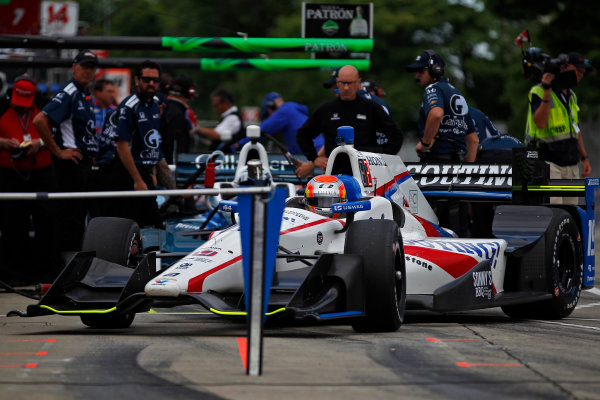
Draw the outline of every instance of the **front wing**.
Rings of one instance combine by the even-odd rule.
[[[93,252],[79,252],[74,256],[38,304],[28,306],[26,312],[10,311],[9,316],[30,317],[55,314],[64,315],[116,315],[149,311],[153,307],[159,308],[195,303],[218,315],[228,317],[246,316],[242,294],[224,294],[213,292],[183,294],[177,297],[149,297],[143,292],[146,283],[157,276],[155,254],[151,253],[140,262],[135,270],[97,258]],[[364,316],[363,262],[359,256],[327,254],[321,256],[313,266],[294,272],[284,272],[276,274],[267,315],[285,314],[297,319],[311,318],[321,320]]]

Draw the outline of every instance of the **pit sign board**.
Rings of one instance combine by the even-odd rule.
[[[11,34],[38,35],[40,30],[40,0],[0,0],[0,34]]]
[[[48,1],[42,1],[40,13],[41,33],[43,35],[54,36],[75,36],[78,32],[79,4],[71,1],[62,2]]]

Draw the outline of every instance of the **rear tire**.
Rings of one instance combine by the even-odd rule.
[[[544,301],[518,305],[502,306],[502,310],[509,316],[515,318],[559,319],[564,318],[571,314],[576,306],[580,296],[583,276],[583,260],[582,247],[579,237],[579,231],[576,223],[571,215],[563,209],[552,208],[553,215],[552,220],[548,227],[545,237],[545,251],[547,283],[548,291],[552,294],[552,298]]]
[[[84,236],[82,246],[82,251],[95,251],[98,258],[125,266],[134,268],[137,265],[138,257],[142,255],[143,246],[139,226],[135,221],[123,218],[111,217],[98,217],[90,220],[87,226]]]
[[[365,288],[365,316],[355,320],[351,325],[356,332],[392,332],[399,329],[404,318],[406,299],[406,279],[404,254],[401,236],[396,222],[389,220],[360,220],[352,223],[346,236],[345,253],[359,255],[363,258],[363,265]]]
[[[100,314],[89,314],[81,315],[80,317],[83,324],[89,327],[99,329],[119,329],[128,328],[132,323],[135,317],[135,313],[131,312],[131,313],[120,314],[116,315]]]

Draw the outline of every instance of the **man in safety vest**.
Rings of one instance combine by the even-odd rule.
[[[550,167],[550,179],[574,179],[579,177],[578,161],[582,161],[581,177],[587,176],[592,172],[579,127],[577,97],[571,88],[558,87],[555,75],[549,72],[545,72],[540,83],[532,87],[529,93],[529,105],[526,128],[526,142],[539,148],[541,157]],[[566,56],[565,61],[560,67],[560,73],[575,73],[577,84],[583,77],[585,72],[592,69],[590,61],[577,52],[571,52]],[[551,203],[571,203],[576,204],[577,198],[551,198]]]

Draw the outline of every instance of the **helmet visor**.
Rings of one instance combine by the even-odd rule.
[[[332,205],[344,201],[338,197],[308,197],[310,198],[306,198],[306,200],[307,204],[313,207],[324,208],[330,208]]]

